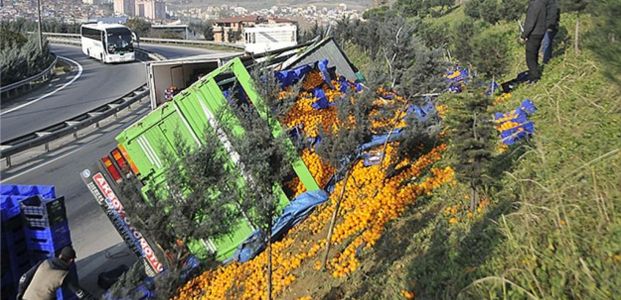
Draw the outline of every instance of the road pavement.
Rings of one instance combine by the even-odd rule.
[[[141,109],[135,109],[99,130],[82,137],[78,140],[57,150],[35,158],[25,166],[17,166],[1,172],[2,183],[19,184],[37,184],[54,185],[58,195],[65,196],[66,205],[72,240],[78,256],[78,271],[83,287],[97,295],[103,291],[96,286],[97,275],[101,272],[109,270],[119,265],[131,263],[135,258],[123,243],[121,238],[80,179],[80,171],[90,166],[115,146],[114,137],[122,130],[149,112],[147,102]],[[143,62],[121,65],[105,65],[81,56],[78,47],[53,45],[53,50],[60,55],[69,57],[82,65],[84,69],[83,75],[68,87],[45,99],[0,116],[3,137],[16,135],[29,129],[36,129],[46,122],[61,121],[63,117],[73,116],[109,101],[142,84],[145,77],[145,68]],[[166,46],[148,46],[144,47],[172,58],[209,53],[202,49],[188,49]],[[39,88],[36,95],[27,95],[31,97],[39,97],[46,93]],[[25,128],[5,128],[11,126],[19,126]],[[3,107],[3,112],[10,108]]]
[[[67,82],[63,80],[49,83],[46,87],[38,89],[15,100],[5,101],[9,104],[4,104],[0,113],[0,139],[5,141],[65,120],[100,106],[120,97],[146,82],[145,69],[144,64],[140,61],[124,64],[103,64],[98,61],[85,56],[79,47],[63,45],[52,45],[51,50],[59,56],[65,57],[73,61],[72,65],[77,69],[80,65],[83,71],[73,76],[80,76],[62,89],[56,90]],[[48,97],[41,98],[44,94]]]

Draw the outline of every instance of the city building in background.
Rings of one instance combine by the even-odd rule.
[[[157,19],[165,19],[166,15],[166,7],[164,1],[148,0],[136,0],[135,5],[135,17],[141,17],[154,20]]]
[[[114,11],[116,15],[125,15],[131,17],[140,17],[153,20],[166,18],[166,6],[163,1],[153,0],[114,0]]]
[[[111,0],[82,0],[83,3],[93,5],[98,5],[110,3],[113,1]]]
[[[297,27],[295,24],[285,23],[267,23],[263,24],[258,24],[253,27],[247,27],[243,29],[244,42],[245,46],[245,51],[256,54],[280,49],[297,45]]]
[[[243,42],[246,40],[241,36],[245,28],[254,27],[260,24],[280,24],[296,26],[297,29],[297,22],[288,19],[280,18],[267,18],[260,16],[255,15],[251,16],[238,16],[219,19],[214,21],[213,30],[215,42],[228,42],[230,43]]]
[[[117,15],[135,16],[135,0],[114,0],[114,13]]]

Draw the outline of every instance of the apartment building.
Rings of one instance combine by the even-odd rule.
[[[219,42],[224,42],[235,43],[244,41],[242,34],[245,28],[255,27],[259,24],[288,24],[297,26],[297,22],[288,19],[280,18],[267,18],[260,16],[236,16],[232,17],[219,19],[214,21],[213,29],[214,37],[214,41]]]
[[[150,19],[165,19],[166,15],[166,10],[165,3],[161,1],[151,0],[136,0],[135,5],[135,16]]]
[[[135,16],[135,0],[114,0],[114,13],[117,15]]]
[[[166,7],[164,1],[154,0],[114,0],[114,10],[115,14],[120,15],[125,15],[131,17],[140,17],[153,20],[156,19],[166,19]]]

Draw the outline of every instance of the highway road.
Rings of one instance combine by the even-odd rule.
[[[133,109],[131,114],[114,122],[98,131],[82,137],[78,140],[60,149],[38,157],[32,163],[3,170],[0,174],[3,183],[20,184],[38,184],[55,185],[57,194],[65,196],[72,241],[78,256],[78,270],[83,286],[96,294],[102,291],[96,287],[97,273],[110,269],[122,263],[129,264],[135,259],[124,245],[120,237],[81,180],[79,173],[114,147],[114,136],[148,112],[148,101],[144,101],[145,105],[140,109]],[[130,64],[106,65],[84,57],[78,47],[53,45],[53,51],[80,64],[83,69],[82,75],[69,85],[55,93],[32,104],[21,107],[0,116],[0,124],[3,140],[29,130],[41,128],[47,122],[61,121],[65,117],[73,116],[109,101],[144,83],[145,79],[145,70],[144,63],[138,62]],[[171,58],[210,53],[202,49],[187,49],[167,46],[143,45],[143,47]],[[36,99],[50,92],[48,87],[31,92],[25,99]],[[3,106],[2,111],[6,111],[29,102],[23,100],[8,107]],[[56,85],[65,83],[74,78],[64,78]]]
[[[146,82],[145,68],[143,63],[138,61],[133,63],[105,65],[96,60],[87,57],[81,53],[78,47],[63,45],[52,45],[52,51],[61,57],[67,58],[72,64],[76,71],[31,93],[10,101],[7,105],[3,103],[1,114],[0,140],[5,141],[65,120],[72,117],[100,106],[120,97]],[[142,48],[157,52],[168,58],[174,58],[209,53],[202,49],[152,45],[144,44]]]

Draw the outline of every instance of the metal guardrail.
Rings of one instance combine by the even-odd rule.
[[[207,45],[214,46],[221,46],[239,49],[245,49],[244,45],[231,43],[222,43],[210,41],[196,40],[169,39],[155,38],[140,38],[140,42],[153,43],[173,44],[193,46],[203,46]]]
[[[52,70],[58,61],[58,57],[54,54],[54,61],[45,69],[41,72],[28,78],[22,80],[11,84],[0,87],[0,94],[4,94],[7,93],[7,95],[12,91],[16,90],[22,87],[27,85],[30,87],[32,83],[41,79],[47,80],[47,77],[51,75]]]
[[[46,150],[50,150],[47,145],[51,142],[62,137],[75,133],[79,130],[94,124],[98,125],[99,122],[110,116],[115,114],[139,100],[149,95],[149,90],[145,84],[117,99],[92,110],[69,119],[38,130],[1,143],[0,146],[0,158],[6,158],[7,166],[11,166],[10,157],[16,154],[37,146],[46,145]]]
[[[85,113],[80,114],[67,120],[60,122],[21,136],[0,143],[0,158],[5,158],[7,167],[11,167],[11,156],[25,151],[37,146],[45,145],[46,152],[49,150],[49,143],[60,138],[73,134],[76,135],[78,131],[94,124],[98,126],[101,121],[111,116],[128,107],[134,103],[149,95],[149,90],[146,84],[144,84],[119,98]],[[58,37],[51,37],[51,41],[58,43],[76,44],[75,39],[80,35],[70,34],[56,34]],[[136,49],[146,54],[149,58],[158,61],[166,58],[162,55],[142,49]],[[77,44],[81,44],[78,40]]]
[[[166,44],[170,44],[190,46],[216,46],[233,48],[238,49],[244,49],[244,45],[229,43],[222,43],[210,41],[194,40],[171,39],[153,38],[140,38],[139,42],[151,43]],[[72,38],[76,39],[80,38],[80,34],[58,33],[52,33],[44,32],[43,35],[49,38]]]
[[[47,37],[48,41],[53,43],[66,44],[80,46],[81,42],[78,39],[80,36],[76,34],[52,34],[55,36],[49,35]],[[168,59],[166,57],[160,54],[144,49],[139,48],[135,48],[136,52],[141,52],[145,54],[148,58],[156,61]]]

